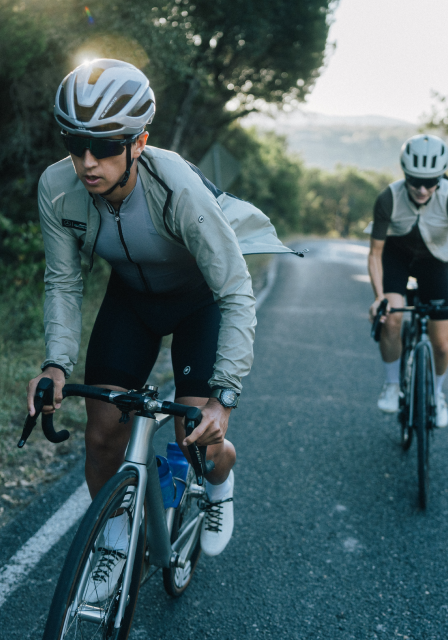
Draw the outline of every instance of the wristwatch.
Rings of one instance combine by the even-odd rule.
[[[210,397],[217,398],[221,405],[227,408],[237,408],[239,401],[239,394],[232,389],[226,388],[217,388],[212,391]]]

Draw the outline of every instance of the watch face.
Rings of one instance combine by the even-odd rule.
[[[227,389],[222,391],[221,396],[221,400],[225,406],[231,406],[235,404],[237,398],[237,394],[233,391]]]

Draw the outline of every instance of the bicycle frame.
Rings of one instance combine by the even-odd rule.
[[[185,566],[189,558],[189,554],[194,548],[200,534],[202,521],[205,515],[202,511],[193,519],[173,549],[170,539],[175,512],[174,508],[165,509],[164,507],[153,443],[154,435],[172,416],[165,416],[158,420],[140,413],[135,416],[130,439],[124,461],[119,471],[131,469],[136,471],[138,478],[135,502],[135,516],[133,520],[128,553],[128,561],[125,568],[121,597],[114,625],[116,629],[120,627],[123,618],[129,591],[141,520],[137,514],[142,513],[145,497],[147,508],[147,524],[146,533],[150,564],[160,567]],[[194,485],[194,494],[200,497],[205,493],[205,488]],[[187,540],[180,554],[179,549],[184,540]]]

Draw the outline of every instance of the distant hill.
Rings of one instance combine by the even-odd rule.
[[[254,114],[244,119],[243,126],[254,126],[263,130],[275,130],[278,134],[286,136],[290,150],[300,155],[308,166],[315,166],[328,170],[333,170],[337,164],[354,165],[361,169],[370,169],[388,172],[397,177],[401,175],[398,159],[401,146],[404,140],[418,132],[418,125],[397,119],[380,116],[328,116],[320,114],[296,111],[289,113],[281,113],[275,119],[267,115]]]

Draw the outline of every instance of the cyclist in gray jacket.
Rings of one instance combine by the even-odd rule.
[[[70,156],[46,169],[39,182],[39,208],[46,255],[44,324],[47,354],[40,374],[29,383],[28,400],[30,414],[34,414],[33,395],[40,377],[51,377],[55,383],[54,405],[45,409],[49,413],[60,407],[62,389],[76,362],[80,343],[82,289],[81,258],[91,263],[96,252],[112,265],[111,278],[88,345],[85,383],[117,390],[143,387],[156,360],[162,336],[173,333],[172,354],[177,402],[202,407],[203,421],[188,439],[181,420],[175,420],[177,442],[188,458],[187,444],[208,445],[208,456],[216,465],[207,478],[208,509],[201,536],[202,549],[211,556],[220,553],[229,541],[233,527],[233,471],[235,448],[225,437],[231,410],[238,405],[242,377],[248,374],[252,365],[255,318],[255,300],[243,253],[279,253],[292,251],[281,244],[268,218],[255,207],[217,189],[198,169],[173,152],[147,146],[146,125],[153,121],[156,100],[145,75],[129,63],[100,58],[77,68],[63,80],[57,92],[54,113]],[[92,498],[121,465],[130,432],[130,425],[119,424],[120,414],[115,407],[87,399],[86,476]],[[119,516],[110,525],[116,529],[114,548],[127,553],[127,532],[120,532]],[[111,560],[105,570],[119,574],[120,567]]]

